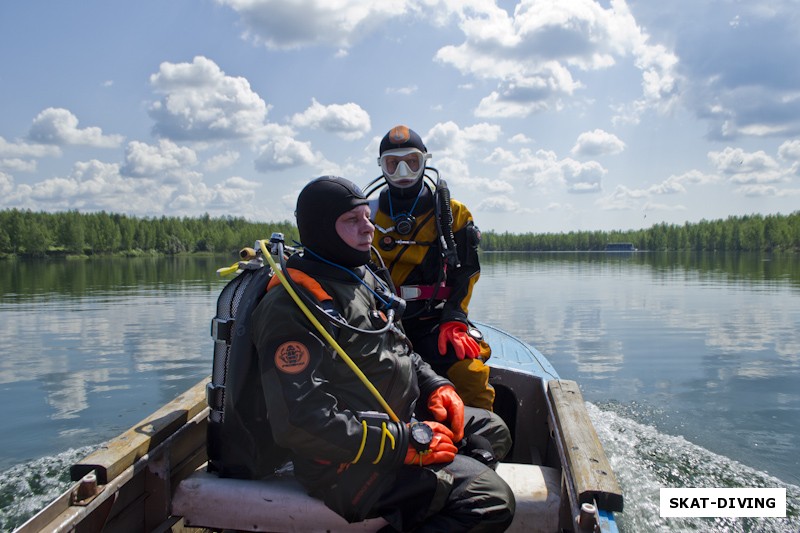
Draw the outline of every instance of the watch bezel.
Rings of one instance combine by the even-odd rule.
[[[421,422],[416,421],[409,424],[409,431],[410,433],[409,438],[414,448],[419,452],[423,452],[429,450],[434,434],[431,427]],[[425,434],[420,436],[420,432]]]

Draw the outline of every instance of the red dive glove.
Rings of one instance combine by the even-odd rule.
[[[452,321],[441,324],[438,339],[438,348],[440,355],[445,355],[448,341],[453,347],[457,358],[462,361],[465,357],[472,359],[478,357],[480,353],[480,348],[476,340],[469,335],[466,324],[459,322]]]
[[[433,430],[433,438],[429,446],[429,450],[420,452],[410,444],[403,464],[421,466],[439,463],[449,463],[453,460],[458,450],[453,443],[453,433],[445,426],[437,422],[427,421],[419,422],[428,426]]]
[[[435,390],[428,398],[427,407],[436,420],[445,424],[452,432],[452,438],[453,442],[460,442],[464,436],[464,404],[461,398],[451,385],[444,385]]]

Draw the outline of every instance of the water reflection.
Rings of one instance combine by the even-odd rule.
[[[232,261],[227,258],[138,258],[82,261],[16,261],[3,264],[0,300],[0,342],[4,347],[4,357],[0,358],[0,401],[15,408],[0,439],[0,467],[8,467],[22,461],[91,442],[98,443],[123,430],[206,375],[210,373],[210,344],[208,330],[217,294],[224,280],[218,280],[214,269]]]
[[[116,297],[133,292],[139,293],[146,288],[192,284],[197,284],[210,288],[216,280],[214,275],[215,269],[233,262],[231,257],[199,257],[177,256],[173,257],[148,257],[126,258],[15,260],[3,261],[0,270],[0,296],[4,302],[41,297],[58,294],[76,297],[101,293]]]
[[[483,273],[470,309],[477,320],[503,324],[505,328],[537,346],[564,378],[577,379],[589,401],[637,403],[639,419],[715,451],[797,483],[800,479],[800,463],[792,450],[800,448],[800,430],[795,426],[800,412],[800,268],[800,258],[793,256],[768,257],[755,254],[625,254],[550,253],[546,254],[484,254]]]
[[[497,325],[536,346],[565,378],[578,380],[587,400],[630,407],[630,417],[791,482],[800,482],[798,414],[800,410],[800,260],[793,256],[765,256],[754,254],[618,254],[588,253],[510,254],[483,254],[483,272],[469,308],[474,319]],[[14,406],[0,440],[0,469],[81,445],[101,442],[132,425],[210,372],[211,350],[209,323],[221,284],[214,271],[235,258],[146,258],[79,261],[6,261],[0,269],[0,340],[5,350],[0,362],[0,402]]]
[[[481,265],[517,265],[534,261],[539,264],[558,264],[563,268],[578,264],[601,265],[605,268],[613,269],[615,265],[626,270],[644,266],[657,279],[669,279],[677,276],[690,275],[699,281],[710,279],[717,284],[721,275],[727,282],[754,281],[759,287],[768,288],[773,282],[784,283],[788,282],[791,286],[800,287],[800,262],[795,254],[771,254],[720,252],[645,252],[623,253],[585,252],[544,252],[540,253],[520,252],[493,252],[482,254]]]

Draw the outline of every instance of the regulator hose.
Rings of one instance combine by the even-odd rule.
[[[450,192],[444,179],[438,179],[436,186],[436,190],[438,209],[438,223],[443,255],[448,265],[454,268],[460,268],[460,261],[458,257],[456,245],[452,227],[453,225],[453,218],[450,200]]]

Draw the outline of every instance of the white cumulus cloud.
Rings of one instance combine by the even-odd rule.
[[[205,169],[212,172],[215,172],[221,169],[229,167],[239,159],[240,153],[234,150],[229,150],[211,157],[204,164]]]
[[[631,189],[622,185],[617,185],[613,192],[608,195],[598,199],[595,203],[603,210],[632,210],[640,208],[642,200],[648,199],[649,195],[646,191],[639,189]]]
[[[796,139],[791,139],[793,140],[786,141],[782,143],[778,150],[778,154],[783,160],[795,162],[800,160],[800,140]]]
[[[492,2],[470,3],[462,6],[452,2],[451,7],[456,13],[466,40],[461,44],[444,46],[436,54],[437,60],[455,67],[463,74],[498,82],[498,88],[482,99],[475,112],[477,116],[488,117],[525,116],[537,111],[559,107],[561,99],[572,95],[584,85],[577,77],[583,72],[610,68],[620,60],[629,58],[642,74],[642,100],[653,106],[660,106],[673,99],[677,89],[676,56],[662,45],[650,44],[650,38],[637,24],[624,0],[612,0],[608,8],[592,0],[520,0],[512,14]]]
[[[52,144],[60,146],[69,145],[82,145],[94,147],[109,148],[119,147],[124,138],[120,135],[104,135],[100,127],[78,128],[79,121],[77,117],[67,109],[50,107],[40,112],[34,119],[27,138],[37,143],[46,144]]]
[[[288,49],[316,45],[323,45],[346,49],[366,35],[385,27],[390,19],[408,12],[415,4],[409,0],[400,0],[392,2],[377,2],[373,0],[341,0],[334,2],[323,0],[296,0],[289,2],[285,0],[217,0],[219,4],[226,5],[238,13],[246,29],[243,37],[272,49]]]
[[[189,168],[197,163],[195,151],[187,147],[182,147],[167,139],[161,139],[156,146],[137,141],[129,142],[126,152],[125,163],[122,169],[122,174],[133,177],[156,177],[170,171]]]
[[[727,147],[720,152],[714,151],[708,153],[708,157],[710,161],[719,171],[729,175],[769,171],[777,170],[779,166],[775,160],[763,151],[747,152],[741,148]]]
[[[625,144],[615,135],[600,129],[581,133],[571,151],[572,154],[578,156],[588,156],[593,157],[601,155],[612,155],[621,153],[625,148]]]
[[[13,189],[14,183],[12,176],[4,172],[0,171],[0,195],[6,196],[10,194]]]
[[[310,143],[298,141],[289,137],[278,137],[263,144],[255,161],[255,166],[258,171],[265,172],[290,168],[305,165],[309,165],[319,161],[321,157],[312,150]]]
[[[570,158],[559,159],[554,151],[539,150],[534,153],[526,148],[521,150],[517,156],[517,161],[505,167],[501,172],[501,176],[509,180],[521,180],[533,187],[542,188],[557,187],[571,193],[584,193],[599,192],[602,188],[602,178],[608,171],[596,161],[580,162]]]
[[[9,158],[39,158],[49,156],[57,156],[61,155],[60,147],[52,145],[33,143],[29,143],[22,141],[8,142],[0,135],[0,157]]]
[[[154,130],[159,136],[176,140],[207,141],[231,139],[253,138],[265,133],[265,121],[269,108],[262,98],[254,92],[246,78],[226,75],[215,62],[202,56],[196,56],[191,63],[161,63],[158,73],[151,75],[150,83],[157,92],[163,95],[161,99],[151,104],[149,113],[156,122]]]
[[[477,211],[493,212],[500,213],[511,213],[521,211],[521,205],[516,201],[506,196],[491,196],[483,199],[477,205]]]
[[[37,166],[37,160],[27,160],[19,158],[0,158],[0,169],[3,169],[16,172],[32,172],[36,170]]]
[[[438,154],[461,158],[469,154],[473,156],[480,153],[489,153],[493,145],[500,137],[502,130],[498,124],[481,123],[465,127],[461,127],[453,121],[435,124],[423,138],[428,150],[438,157]]]
[[[353,140],[361,138],[371,129],[370,115],[356,103],[321,105],[316,99],[312,99],[312,105],[301,113],[296,114],[291,118],[291,123],[298,128],[307,128],[320,129],[333,133],[346,140]]]

